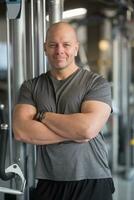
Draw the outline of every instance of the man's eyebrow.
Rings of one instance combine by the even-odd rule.
[[[59,42],[53,41],[49,41],[48,44],[57,44]],[[71,44],[73,42],[69,41],[63,41],[63,44]]]
[[[53,41],[52,41],[47,42],[50,43],[57,43]]]

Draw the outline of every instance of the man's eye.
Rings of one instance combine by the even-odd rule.
[[[57,46],[54,44],[51,44],[48,46],[52,48],[55,47]]]
[[[68,44],[64,44],[65,47],[69,47],[71,45],[67,43]]]

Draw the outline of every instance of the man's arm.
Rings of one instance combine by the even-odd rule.
[[[42,123],[43,123],[50,129],[55,132],[60,136],[70,139],[75,140],[80,140],[91,139],[97,136],[97,135],[103,127],[108,119],[111,112],[111,109],[109,105],[105,103],[98,101],[84,101],[81,108],[81,113],[71,114],[60,114],[48,112],[44,113],[44,118],[42,119]]]
[[[69,140],[65,138],[56,134],[55,132],[51,130],[46,126],[43,124],[39,122],[34,119],[37,111],[35,107],[31,105],[25,104],[17,104],[14,110],[13,119],[13,130],[16,140],[22,141],[27,143],[38,144],[36,145],[51,144],[66,141],[68,141]]]

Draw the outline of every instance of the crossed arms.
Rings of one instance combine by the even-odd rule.
[[[81,109],[81,113],[69,114],[59,114],[51,112],[46,112],[45,117],[42,122],[38,122],[35,118],[37,111],[35,107],[31,105],[25,104],[19,104],[15,106],[13,117],[13,131],[16,139],[23,142],[35,144],[39,145],[48,144],[52,144],[67,141],[84,142],[93,138],[96,137],[105,124],[109,117],[111,110],[110,106],[108,104],[98,101],[86,101],[82,103]]]

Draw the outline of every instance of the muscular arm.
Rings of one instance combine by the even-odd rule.
[[[82,105],[81,109],[81,113],[71,114],[59,114],[48,112],[45,113],[45,117],[42,121],[45,125],[60,136],[70,139],[75,140],[91,139],[97,136],[97,135],[103,127],[108,119],[111,111],[111,109],[109,105],[105,103],[98,101],[85,101]]]
[[[43,124],[35,120],[34,119],[35,116],[37,111],[35,107],[31,105],[23,104],[19,104],[15,107],[13,117],[13,130],[16,140],[22,141],[28,143],[36,144],[40,145],[47,144],[59,143],[58,142],[66,141],[69,139],[67,139],[63,136],[58,135],[53,131]]]

